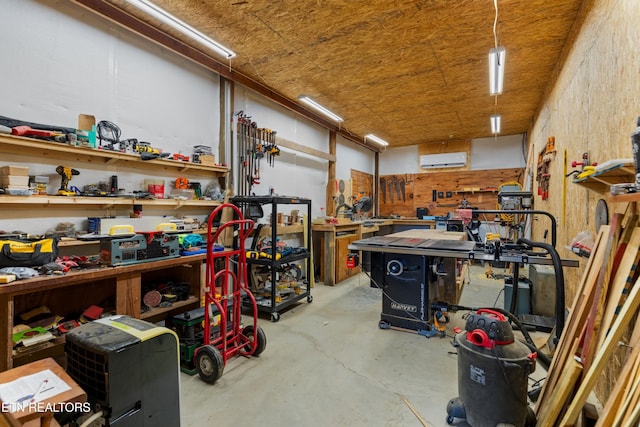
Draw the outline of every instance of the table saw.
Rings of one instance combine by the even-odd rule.
[[[370,275],[372,286],[379,287],[383,290],[382,310],[380,324],[381,328],[390,326],[418,331],[431,329],[433,317],[429,305],[436,300],[429,292],[430,285],[439,277],[438,260],[452,258],[460,260],[485,261],[490,262],[501,261],[513,264],[513,276],[517,278],[520,264],[535,264],[552,265],[561,271],[558,273],[563,288],[562,267],[578,267],[578,260],[561,260],[552,245],[520,239],[515,243],[495,241],[485,243],[463,240],[466,234],[439,230],[431,230],[415,229],[383,236],[376,236],[355,241],[348,246],[348,250],[368,253],[368,261],[363,263],[362,269]],[[557,298],[556,313],[564,304],[564,290],[561,297]],[[564,322],[562,319],[559,323],[560,334]],[[516,290],[513,298],[518,299]],[[447,301],[454,304],[458,301]]]

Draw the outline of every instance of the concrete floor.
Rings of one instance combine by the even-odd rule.
[[[249,358],[238,357],[228,361],[222,377],[212,386],[204,382],[196,375],[181,374],[181,413],[183,427],[208,426],[420,426],[446,427],[446,406],[449,399],[457,396],[457,356],[451,338],[425,337],[417,334],[377,328],[381,310],[381,291],[370,287],[366,274],[359,274],[333,287],[318,284],[312,289],[313,303],[303,302],[282,314],[278,322],[272,323],[266,315],[258,320],[267,337],[267,348],[259,357]],[[473,266],[468,272],[469,281],[465,286],[460,304],[478,307],[483,306],[502,306],[503,280],[487,279],[482,266]],[[452,326],[464,326],[463,311],[451,316],[446,332],[452,337]],[[463,422],[455,424],[461,427],[468,425]]]

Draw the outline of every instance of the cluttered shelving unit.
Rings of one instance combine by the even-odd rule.
[[[0,371],[46,357],[64,357],[64,334],[57,325],[58,319],[75,319],[90,306],[98,306],[106,311],[155,322],[164,320],[184,311],[200,306],[202,265],[206,255],[197,254],[188,256],[171,256],[148,259],[126,265],[99,268],[95,266],[69,271],[63,275],[54,274],[13,281],[0,287],[0,331],[5,337],[0,344]],[[179,175],[200,181],[216,179],[223,183],[229,170],[227,166],[190,162],[164,158],[145,160],[138,154],[71,145],[64,143],[12,135],[0,134],[0,151],[12,157],[7,160],[32,165],[45,165],[39,170],[54,169],[58,162],[71,167],[87,168],[97,173],[113,173],[137,174],[139,178],[171,179]],[[0,194],[0,220],[33,219],[43,220],[81,216],[95,217],[118,216],[128,219],[132,210],[139,206],[162,218],[169,213],[204,213],[221,204],[220,200],[198,200],[186,198],[139,198],[134,194],[111,193],[103,195],[80,195],[32,194],[26,191],[24,195]],[[42,334],[42,341],[30,343],[16,342],[13,331],[14,321],[30,326],[31,319],[22,319],[21,314],[41,309],[52,314],[41,322],[53,335]],[[59,243],[60,255],[86,255],[92,258],[101,252],[99,240],[81,240],[66,235]],[[180,296],[172,295],[173,300],[161,305],[150,304],[144,299],[148,286],[169,281],[185,286]]]
[[[72,146],[66,144],[11,135],[0,135],[0,148],[3,153],[27,156],[32,159],[42,159],[80,162],[99,170],[110,168],[116,166],[124,166],[138,170],[151,175],[174,173],[180,173],[192,176],[225,178],[228,171],[227,166],[210,165],[166,159],[141,160],[139,155],[114,151]],[[158,208],[175,210],[185,208],[209,209],[219,205],[221,201],[209,200],[152,199],[138,199],[123,197],[91,197],[73,196],[61,197],[56,195],[44,196],[12,196],[4,195],[0,199],[0,205],[21,205],[25,204],[36,205],[47,208],[56,207],[63,209],[71,208],[84,209],[91,207],[103,208],[122,207],[140,205],[150,208]]]
[[[304,299],[310,304],[313,300],[311,293],[311,282],[313,275],[313,265],[311,257],[311,227],[309,219],[311,215],[311,200],[292,196],[241,196],[232,198],[231,202],[240,208],[245,218],[249,218],[256,221],[266,215],[263,208],[270,207],[270,219],[267,226],[259,224],[255,229],[251,245],[247,245],[248,251],[247,262],[249,266],[250,288],[256,298],[259,311],[269,313],[272,321],[277,322],[283,310]],[[295,219],[283,222],[282,206],[304,207],[304,212],[300,212],[299,218],[303,219],[302,223]],[[303,242],[297,247],[291,247],[280,238],[285,235],[294,235]]]

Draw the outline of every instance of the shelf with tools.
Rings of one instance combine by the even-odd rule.
[[[109,208],[117,206],[128,207],[126,206],[140,205],[146,207],[159,207],[175,209],[186,208],[205,208],[210,209],[221,204],[221,201],[205,200],[158,199],[139,199],[116,197],[57,196],[0,196],[0,205],[38,205],[49,208],[50,207],[90,206],[94,206],[102,208]]]
[[[249,253],[247,259],[250,289],[256,297],[259,312],[270,313],[272,322],[278,321],[282,311],[305,298],[308,303],[312,303],[311,282],[313,275],[313,264],[311,258],[311,227],[309,219],[311,215],[311,200],[294,197],[260,196],[241,196],[232,198],[231,202],[240,208],[246,218],[257,220],[267,216],[262,207],[270,207],[270,219],[268,224],[260,224],[256,227],[251,245],[247,246]],[[302,206],[305,210],[299,213],[300,217],[307,219],[300,223],[294,218],[290,224],[279,223],[279,219],[284,219],[284,214],[278,211],[285,205]],[[284,242],[283,236],[301,238],[301,245],[295,248],[279,245]],[[266,244],[256,244],[260,241]]]
[[[209,165],[186,162],[163,158],[159,159],[142,160],[139,155],[108,150],[71,146],[67,144],[31,138],[0,134],[0,150],[6,154],[13,154],[35,158],[54,159],[64,161],[76,161],[103,166],[114,165],[122,165],[142,170],[167,171],[175,171],[192,175],[209,176],[226,174],[228,170],[227,166]]]
[[[633,183],[635,180],[634,164],[627,162],[613,162],[613,164],[604,164],[596,167],[595,172],[584,177],[575,179],[571,182],[603,195],[611,195],[611,185],[629,183]],[[616,201],[624,201],[625,196],[633,196],[633,194],[626,194],[622,199]],[[611,196],[613,201],[622,196]]]
[[[464,194],[485,193],[496,193],[499,191],[498,188],[494,187],[489,188],[471,187],[463,187],[463,188],[453,191],[453,193],[458,194]]]
[[[55,142],[11,135],[0,135],[0,149],[4,153],[28,157],[32,159],[71,161],[82,162],[97,168],[110,168],[116,165],[123,166],[145,172],[162,175],[170,172],[202,177],[224,177],[228,171],[228,167],[185,162],[169,159],[163,159],[141,160],[138,155],[107,150],[71,146],[66,144]],[[151,208],[166,208],[174,210],[185,208],[194,209],[211,209],[221,204],[221,201],[211,200],[193,200],[181,198],[159,199],[140,198],[113,196],[67,196],[53,195],[19,196],[1,195],[0,200],[0,205],[30,205],[34,207],[55,208],[70,208],[75,207],[109,209],[115,207],[129,207],[135,205]]]

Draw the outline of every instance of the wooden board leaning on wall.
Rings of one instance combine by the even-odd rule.
[[[509,182],[521,182],[522,168],[508,168],[510,169],[437,171],[414,174],[381,175],[379,185],[379,203],[381,216],[399,215],[403,217],[416,217],[418,208],[428,208],[428,215],[443,216],[459,207],[465,198],[471,207],[486,210],[497,209],[498,194],[497,190],[500,185]]]

